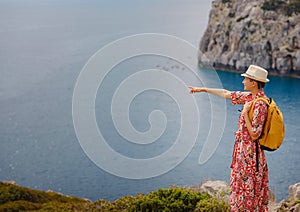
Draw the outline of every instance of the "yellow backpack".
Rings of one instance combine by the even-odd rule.
[[[285,129],[284,124],[284,119],[282,113],[272,98],[268,99],[260,97],[254,100],[250,110],[249,112],[249,116],[250,120],[252,120],[253,114],[253,108],[255,104],[258,100],[262,100],[266,103],[268,107],[268,111],[267,118],[264,125],[263,131],[261,135],[258,139],[258,141],[260,144],[262,149],[269,151],[273,151],[279,148],[283,142]]]

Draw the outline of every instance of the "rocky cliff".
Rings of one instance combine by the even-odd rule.
[[[213,0],[207,28],[200,42],[199,51],[199,65],[203,67],[212,67],[216,69],[238,72],[243,72],[251,64],[259,65],[267,69],[271,75],[300,77],[300,14],[289,9],[283,10],[282,8],[286,8],[290,1],[278,1],[282,5],[268,5],[265,0]],[[268,1],[272,3],[277,1]],[[298,3],[300,1],[293,1]]]

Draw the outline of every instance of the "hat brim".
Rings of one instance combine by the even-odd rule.
[[[251,79],[262,82],[267,83],[265,82],[269,82],[269,79],[260,79],[250,75],[246,73],[242,73],[244,74],[241,74],[241,76],[250,78]]]

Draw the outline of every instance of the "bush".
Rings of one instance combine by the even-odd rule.
[[[208,211],[217,212],[229,212],[230,210],[230,205],[223,200],[224,199],[211,198],[210,199],[206,199],[199,201],[195,210],[195,212],[204,212]]]
[[[294,14],[294,13],[296,14],[300,13],[300,0],[292,0],[288,2],[287,2],[280,0],[267,0],[263,3],[262,8],[263,10],[276,11],[278,10],[283,12],[285,15],[290,16]]]
[[[211,199],[213,198],[207,193],[203,194],[199,192],[195,192],[189,189],[181,188],[169,188],[167,189],[159,189],[158,191],[152,192],[145,196],[140,196],[133,207],[131,207],[131,211],[188,211],[194,211],[196,207],[198,202]]]
[[[72,211],[76,210],[79,211],[84,209],[89,202],[83,199],[63,195],[53,192],[47,192],[35,190],[19,186],[13,184],[9,184],[0,182],[0,211],[27,211],[34,210],[39,211],[37,210],[46,211]]]
[[[41,205],[38,203],[34,203],[26,201],[21,200],[19,201],[9,202],[0,205],[0,211],[14,212],[25,211],[33,210],[37,210],[41,208]]]
[[[7,184],[0,182],[0,204],[3,204],[7,202],[17,201],[21,200],[30,202],[35,203],[44,203],[52,201],[67,202],[81,202],[86,201],[76,197],[71,197],[63,195],[53,192],[47,192],[36,190],[31,189],[11,184]]]
[[[78,211],[86,211],[85,209],[87,208],[90,203],[86,203],[72,202],[67,202],[63,203],[58,201],[53,201],[45,203],[39,208],[38,212],[39,211],[47,212],[58,211],[66,211],[64,212],[71,211],[69,212]]]
[[[280,0],[268,0],[264,2],[262,8],[264,10],[269,10],[276,11],[274,10],[278,9],[282,7],[283,4],[284,6],[284,2]]]
[[[137,198],[138,197],[126,196],[124,197],[122,197],[116,200],[111,203],[112,208],[117,211],[124,211],[132,207],[132,206],[135,202]]]
[[[8,185],[1,182],[0,183],[0,204],[3,204],[7,202],[13,201],[17,201],[22,200],[31,202],[35,203],[39,203],[46,202],[47,200],[45,193],[45,192],[40,191],[36,191],[26,188],[10,184]]]
[[[284,4],[282,7],[283,12],[284,10],[285,15],[290,16],[292,16],[294,12],[296,14],[300,13],[300,1],[298,0],[293,0],[295,1],[291,1],[290,3]]]

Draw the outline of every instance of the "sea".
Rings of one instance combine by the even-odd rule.
[[[229,182],[231,158],[233,147],[234,136],[241,107],[232,105],[230,101],[226,101],[206,94],[189,94],[188,85],[224,88],[230,90],[243,90],[242,77],[238,74],[197,67],[197,57],[194,53],[206,28],[212,0],[120,1],[86,0],[0,0],[0,181],[14,181],[20,185],[34,189],[49,190],[92,200],[105,199],[112,201],[123,196],[149,192],[172,186],[187,186],[198,185],[207,180],[220,180]],[[269,170],[269,184],[278,201],[288,197],[288,186],[300,182],[300,156],[298,148],[300,133],[299,121],[300,109],[300,79],[269,76],[270,80],[265,89],[266,94],[274,99],[284,114],[285,126],[285,138],[281,148],[274,152],[266,152]]]

